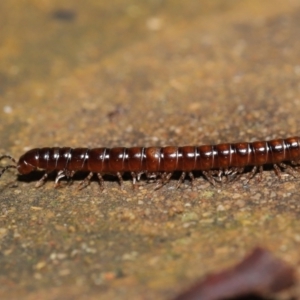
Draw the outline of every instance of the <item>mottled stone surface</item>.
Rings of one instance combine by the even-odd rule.
[[[245,141],[299,135],[300,95],[300,38],[300,2],[272,0],[218,1],[115,1],[108,3],[101,1],[23,1],[0,1],[0,127],[1,153],[9,153],[17,157],[30,148],[48,146],[95,147],[204,144],[211,143]],[[263,172],[263,181],[245,184],[243,179],[230,185],[213,187],[201,176],[196,177],[196,186],[193,191],[188,180],[176,190],[176,176],[166,187],[154,192],[154,185],[143,180],[137,190],[133,192],[130,180],[125,180],[124,190],[120,189],[114,177],[107,177],[105,192],[101,193],[95,179],[85,190],[77,191],[76,187],[84,176],[79,174],[70,186],[62,180],[61,188],[53,189],[53,177],[41,188],[35,190],[35,183],[43,173],[18,178],[13,170],[4,174],[0,182],[0,299],[170,299],[196,279],[237,262],[256,245],[264,246],[289,263],[297,265],[299,261],[300,225],[300,179],[283,174],[281,183],[270,169]]]

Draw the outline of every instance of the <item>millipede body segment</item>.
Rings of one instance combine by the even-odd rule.
[[[264,165],[273,165],[276,174],[280,176],[281,169],[285,169],[289,173],[294,175],[294,168],[284,163],[298,164],[300,160],[300,137],[292,137],[284,139],[276,139],[268,141],[262,141],[235,143],[226,143],[214,145],[188,146],[178,147],[174,146],[160,147],[135,147],[127,148],[123,147],[113,148],[72,148],[68,147],[38,148],[30,150],[22,155],[17,162],[10,155],[3,155],[0,159],[9,158],[16,164],[3,167],[0,176],[9,168],[16,168],[20,174],[27,174],[37,169],[46,170],[45,174],[37,184],[38,187],[43,183],[49,173],[53,171],[58,171],[55,181],[57,185],[61,177],[71,177],[78,171],[90,173],[80,186],[88,184],[93,174],[97,174],[101,185],[103,186],[102,174],[112,174],[117,176],[122,184],[122,174],[129,171],[133,178],[133,185],[143,173],[148,177],[160,177],[158,187],[169,181],[174,171],[182,171],[178,186],[184,179],[187,173],[193,182],[193,171],[201,171],[206,178],[214,185],[217,181],[222,181],[222,176],[226,177],[229,181],[235,179],[244,171],[245,167],[252,166],[252,170],[249,175],[249,179],[255,175],[259,168],[260,174]]]

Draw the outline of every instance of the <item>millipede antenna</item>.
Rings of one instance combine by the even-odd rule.
[[[5,166],[0,172],[0,177],[2,176],[5,171],[11,168],[17,168],[17,166],[15,165],[7,165],[9,166]],[[9,159],[16,164],[17,164],[16,160],[14,158],[9,155],[2,155],[4,156],[0,156],[0,160],[8,158],[6,159]]]
[[[17,168],[16,165],[9,165],[5,167],[1,170],[0,174],[0,178],[2,176],[5,171],[11,168]]]
[[[9,155],[2,155],[4,156],[0,156],[0,160],[7,158],[11,160],[12,162],[17,163],[15,159]]]

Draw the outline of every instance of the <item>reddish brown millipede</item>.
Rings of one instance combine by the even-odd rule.
[[[21,156],[18,161],[8,155],[1,156],[0,159],[9,158],[15,164],[4,167],[0,173],[0,177],[8,168],[16,168],[20,174],[27,174],[38,169],[47,171],[35,186],[41,186],[51,171],[58,171],[55,181],[56,185],[62,177],[71,178],[78,171],[89,172],[88,176],[80,184],[80,188],[88,184],[95,172],[103,188],[103,174],[112,174],[118,176],[121,186],[123,181],[122,174],[126,172],[131,172],[134,187],[141,175],[145,174],[149,177],[160,177],[157,188],[168,182],[174,172],[178,170],[182,172],[177,185],[178,187],[188,173],[193,183],[194,177],[192,171],[201,171],[208,181],[214,184],[218,181],[222,181],[222,175],[229,181],[235,179],[249,166],[253,167],[249,174],[249,179],[255,176],[258,170],[261,175],[264,165],[273,165],[276,175],[280,176],[281,169],[294,176],[295,172],[291,165],[297,165],[300,161],[300,137],[292,137],[284,139],[276,139],[268,141],[257,141],[249,143],[226,143],[214,145],[190,146],[177,147],[173,146],[164,147],[100,148],[77,148],[73,149],[68,147],[60,148],[36,148],[28,151]]]

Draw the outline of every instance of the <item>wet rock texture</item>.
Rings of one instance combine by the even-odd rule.
[[[299,93],[300,1],[259,0],[231,1],[126,1],[116,0],[111,3],[93,0],[85,1],[25,1],[13,0],[0,2],[0,128],[1,152],[18,157],[29,148],[49,146],[92,147],[182,145],[245,141],[299,135],[300,97]],[[300,180],[284,173],[280,182],[272,170],[264,170],[262,182],[252,181],[248,184],[242,179],[230,185],[212,187],[199,173],[193,190],[188,180],[177,190],[175,176],[168,185],[154,192],[155,184],[142,181],[138,189],[133,191],[129,177],[121,191],[114,177],[106,177],[106,189],[102,194],[95,179],[85,190],[77,191],[76,187],[85,175],[78,174],[71,185],[62,180],[61,188],[53,189],[53,176],[40,190],[33,187],[43,173],[36,173],[31,176],[17,177],[12,169],[0,179],[0,299],[171,299],[192,284],[195,279],[237,263],[256,245],[265,247],[296,268],[299,260],[300,227],[299,220],[300,207],[299,196]]]

